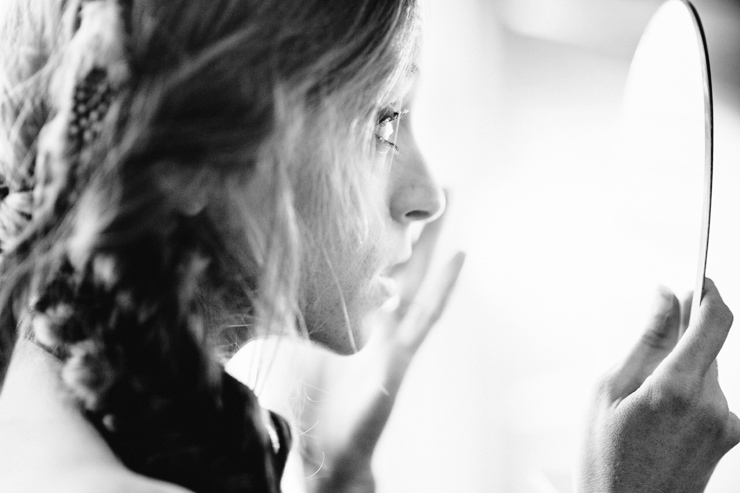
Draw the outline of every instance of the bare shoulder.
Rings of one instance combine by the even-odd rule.
[[[178,486],[142,476],[129,470],[105,449],[95,450],[83,450],[71,443],[61,444],[48,440],[41,442],[33,439],[36,433],[30,433],[19,430],[25,441],[21,441],[5,427],[0,425],[0,492],[7,493],[193,493],[188,490]]]
[[[122,467],[100,467],[100,465],[89,465],[61,470],[53,468],[47,469],[40,467],[35,468],[33,474],[5,471],[4,477],[0,478],[0,490],[4,493],[47,493],[52,491],[56,493],[192,493],[191,491],[176,485],[148,478],[134,473]]]
[[[193,493],[181,487],[142,476],[127,469],[112,453],[91,429],[87,438],[81,429],[74,430],[72,426],[46,426],[44,422],[16,420],[4,421],[0,418],[0,493],[126,493]]]
[[[110,449],[98,432],[81,414],[75,403],[69,401],[66,394],[59,390],[57,362],[42,350],[31,344],[20,344],[14,355],[0,394],[0,493],[193,493],[181,487],[144,477],[127,469]]]
[[[99,467],[79,468],[70,474],[66,474],[59,478],[54,487],[54,491],[58,493],[192,493],[191,491],[176,485],[156,480],[139,475],[120,467]]]

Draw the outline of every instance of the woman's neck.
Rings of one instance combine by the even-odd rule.
[[[44,416],[55,413],[61,408],[68,408],[73,404],[66,395],[59,380],[60,364],[55,358],[33,343],[26,341],[19,341],[16,346],[0,393],[0,422],[8,419],[21,417],[27,420],[43,420]]]

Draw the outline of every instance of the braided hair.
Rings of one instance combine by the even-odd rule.
[[[162,181],[163,167],[146,167],[141,164],[149,161],[139,142],[126,149],[114,132],[130,115],[124,110],[131,84],[129,33],[125,20],[131,13],[129,4],[112,0],[93,0],[70,5],[62,37],[69,36],[47,83],[49,95],[48,119],[40,129],[33,166],[16,171],[5,182],[2,248],[4,271],[11,285],[24,286],[29,306],[25,332],[64,361],[62,379],[88,417],[127,466],[143,474],[180,484],[196,491],[277,491],[289,434],[284,422],[273,416],[264,417],[253,393],[226,375],[211,353],[200,286],[208,270],[219,269],[212,260],[219,246],[202,241],[203,219],[182,209]],[[5,327],[13,327],[9,310],[4,311]],[[275,430],[277,447],[267,430]],[[12,337],[5,335],[4,344],[12,343]]]

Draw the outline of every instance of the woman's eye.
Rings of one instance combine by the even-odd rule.
[[[406,114],[409,110],[395,111],[391,108],[386,108],[381,113],[376,128],[375,135],[377,140],[382,144],[389,146],[397,153],[400,151],[399,147],[393,142],[390,139],[394,132],[394,123],[398,121],[401,116]]]

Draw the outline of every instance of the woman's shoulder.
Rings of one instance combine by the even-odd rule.
[[[55,361],[34,345],[24,344],[17,349],[0,393],[0,493],[189,493],[180,487],[141,476],[127,469],[113,453],[91,424],[82,417],[75,405],[69,402],[57,387]]]
[[[191,491],[173,484],[151,479],[134,473],[123,468],[89,467],[74,471],[64,475],[60,480],[48,484],[54,488],[39,491],[54,491],[58,493],[192,493]]]
[[[7,464],[0,467],[0,491],[7,493],[46,493],[50,492],[59,493],[193,493],[188,490],[176,485],[155,480],[139,475],[127,469],[121,465],[109,465],[96,462],[78,465],[74,467],[50,467],[42,461],[38,464],[26,460],[24,464],[15,464],[12,471],[8,470]]]
[[[10,431],[3,423],[0,427],[0,437],[5,440],[0,447],[0,492],[9,493],[192,493],[181,487],[142,476],[131,471],[118,461],[104,453],[96,456],[82,452],[75,444],[69,443],[63,446],[56,445],[47,440],[45,447],[34,439],[34,433]],[[58,447],[67,449],[65,454],[53,450]],[[22,436],[28,440],[18,440]]]

